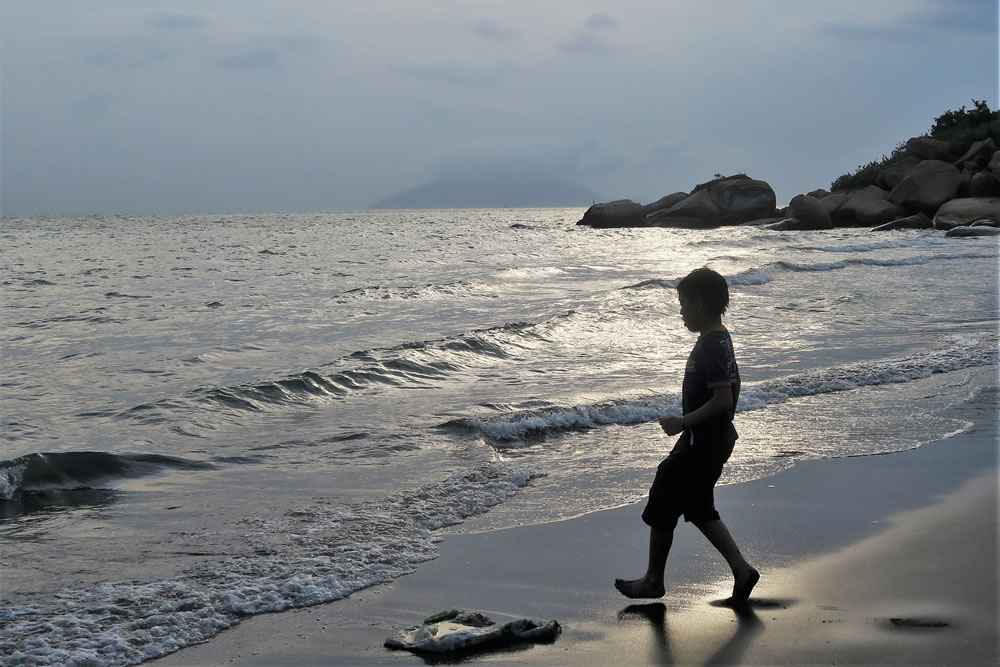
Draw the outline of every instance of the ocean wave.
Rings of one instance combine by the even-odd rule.
[[[375,285],[351,289],[341,293],[333,298],[334,303],[341,304],[359,300],[384,301],[389,300],[431,300],[456,297],[471,297],[494,298],[498,296],[494,286],[487,283],[478,281],[462,280],[448,283],[404,286],[383,286]]]
[[[967,252],[965,253],[948,253],[932,255],[920,255],[902,258],[852,258],[831,262],[809,263],[800,263],[785,261],[778,261],[775,265],[783,270],[797,272],[818,272],[842,269],[852,265],[884,266],[882,267],[920,265],[939,260],[956,260],[965,259],[996,258],[998,253]]]
[[[0,462],[0,502],[16,500],[22,493],[58,489],[75,489],[112,479],[145,476],[166,468],[179,469],[205,469],[214,467],[211,463],[155,454],[115,454],[107,452],[84,451],[73,452],[33,453],[10,460]]]
[[[488,511],[543,474],[530,468],[495,462],[477,468],[457,471],[443,481],[398,496],[345,508],[331,508],[324,503],[295,509],[278,518],[255,517],[241,522],[247,544],[266,544],[273,535],[289,536],[279,550],[260,549],[254,554],[198,566],[175,579],[165,581],[105,583],[87,590],[63,590],[43,600],[26,600],[0,611],[0,665],[100,664],[125,665],[141,663],[206,640],[248,616],[325,603],[343,598],[354,592],[414,572],[418,563],[437,558],[440,538],[435,531]]]
[[[743,384],[737,411],[765,408],[769,404],[794,398],[849,390],[861,387],[906,382],[927,377],[933,374],[998,363],[997,338],[994,334],[952,339],[947,346],[907,356],[855,363],[755,384]],[[459,418],[440,425],[442,429],[470,430],[479,433],[498,448],[516,447],[542,439],[547,435],[566,431],[585,430],[611,425],[631,425],[650,422],[678,412],[681,404],[678,394],[665,394],[596,404],[567,407],[558,406],[512,412],[486,417]]]
[[[937,237],[926,237],[914,239],[880,241],[862,244],[837,246],[805,247],[801,249],[835,253],[862,252],[868,252],[876,250],[915,247],[924,247],[946,245],[953,243],[951,240]]]

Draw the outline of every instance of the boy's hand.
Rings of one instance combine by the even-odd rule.
[[[671,436],[679,433],[683,430],[680,417],[666,417],[659,420],[659,423],[664,432]]]

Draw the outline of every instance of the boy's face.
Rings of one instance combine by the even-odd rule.
[[[700,299],[692,299],[682,293],[678,293],[680,305],[680,314],[683,322],[686,328],[693,332],[701,332],[704,317]]]

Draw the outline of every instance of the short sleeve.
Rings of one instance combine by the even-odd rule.
[[[733,356],[727,339],[706,341],[707,345],[702,346],[703,355],[701,361],[701,367],[705,375],[706,384],[708,388],[713,388],[732,384],[733,380],[730,371],[730,360]]]

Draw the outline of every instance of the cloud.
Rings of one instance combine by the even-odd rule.
[[[585,23],[587,28],[596,29],[609,29],[617,26],[618,22],[614,17],[604,12],[600,12],[593,15],[588,18]]]
[[[486,19],[477,23],[474,27],[475,33],[486,39],[498,41],[510,41],[518,35],[518,31],[512,28],[505,27],[501,26],[491,19]]]
[[[557,43],[557,47],[566,52],[575,55],[579,54],[586,55],[606,55],[613,52],[614,49],[591,35],[583,33],[578,33],[569,41]]]
[[[461,87],[486,87],[496,85],[502,82],[506,77],[510,67],[505,67],[489,71],[479,71],[467,68],[455,66],[440,67],[413,65],[398,65],[391,65],[391,69],[400,75],[418,80],[438,82]]]
[[[277,52],[269,47],[258,47],[213,57],[212,60],[221,66],[227,69],[246,72],[275,71],[283,70],[284,66]]]
[[[998,19],[996,2],[975,2],[971,0],[947,0],[937,3],[934,7],[903,16],[891,25],[867,25],[855,23],[821,23],[817,28],[821,35],[835,39],[901,41],[939,38],[942,32],[963,35],[988,36],[995,39]]]
[[[109,41],[107,40],[93,46],[89,53],[83,56],[80,61],[86,64],[102,67],[118,67],[136,69],[147,67],[161,62],[173,55],[175,51],[146,39],[136,38],[122,38]]]
[[[166,12],[160,12],[151,16],[147,23],[152,27],[159,30],[181,30],[196,29],[204,26],[209,23],[208,19],[202,16],[194,15],[177,14]]]

